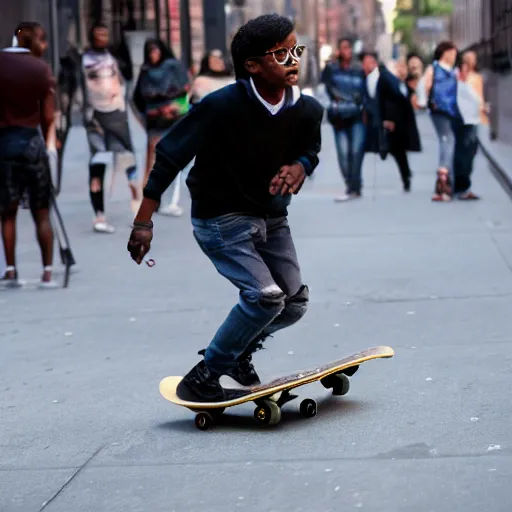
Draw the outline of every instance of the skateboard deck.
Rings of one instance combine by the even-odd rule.
[[[258,422],[271,425],[279,424],[281,413],[281,406],[298,397],[289,393],[293,389],[319,380],[325,388],[333,390],[333,394],[339,396],[344,395],[348,392],[350,385],[349,377],[353,375],[361,364],[367,361],[380,358],[392,358],[395,350],[387,346],[377,346],[327,364],[278,378],[264,384],[258,385],[242,390],[238,390],[227,400],[220,402],[197,402],[182,400],[176,393],[177,387],[183,377],[177,376],[170,376],[163,379],[159,386],[161,395],[170,402],[196,412],[196,426],[202,430],[208,430],[214,424],[214,419],[223,413],[226,408],[253,401],[257,406],[254,412],[254,417]],[[316,416],[316,403],[310,399],[306,399],[301,402],[300,411],[306,417]]]

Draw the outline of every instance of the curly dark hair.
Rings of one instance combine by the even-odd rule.
[[[248,78],[249,74],[244,65],[245,61],[250,58],[260,56],[280,42],[284,40],[294,29],[294,24],[288,18],[274,13],[270,14],[265,14],[249,21],[239,29],[232,40],[231,49],[231,53],[237,79],[244,78]]]
[[[444,54],[448,51],[453,50],[457,50],[457,46],[451,41],[441,41],[443,42],[439,43],[434,52],[434,60],[437,61],[441,59]]]
[[[29,21],[25,21],[18,24],[14,31],[14,36],[18,38],[20,46],[27,48],[29,48],[31,44],[34,32],[37,28],[43,28],[41,24],[37,22]]]
[[[354,42],[354,38],[349,36],[343,36],[338,39],[338,43],[337,47],[339,48],[342,43],[344,42],[348,42],[351,48],[353,48]]]

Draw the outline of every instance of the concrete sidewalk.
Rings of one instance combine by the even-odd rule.
[[[490,130],[488,126],[479,126],[479,139],[481,148],[491,164],[491,169],[508,194],[512,197],[512,146],[508,143],[498,140],[491,140],[490,135]]]
[[[73,277],[69,290],[0,290],[0,390],[0,511],[5,512],[157,512],[236,511],[321,512],[358,509],[379,512],[480,511],[508,512],[512,498],[512,449],[510,375],[512,364],[512,203],[494,179],[482,154],[477,155],[473,189],[484,198],[478,202],[431,203],[438,148],[429,118],[419,118],[425,151],[411,157],[414,176],[411,194],[403,194],[395,162],[367,156],[364,167],[364,198],[339,205],[332,200],[342,189],[330,126],[324,125],[321,162],[315,176],[292,201],[290,219],[305,282],[310,286],[310,309],[300,324],[276,335],[254,359],[263,379],[330,361],[375,345],[391,345],[397,353],[393,359],[366,363],[353,378],[350,394],[342,398],[330,397],[319,384],[300,388],[300,396],[319,399],[318,416],[309,420],[299,419],[296,401],[284,407],[282,424],[273,429],[254,426],[251,404],[228,410],[223,423],[207,434],[194,429],[192,412],[171,405],[160,397],[157,384],[166,375],[181,375],[198,361],[197,351],[205,346],[237,298],[237,290],[219,276],[196,245],[188,218],[156,217],[152,256],[157,262],[153,269],[132,264],[125,247],[130,230],[129,195],[121,180],[108,209],[119,230],[112,237],[92,233],[87,184],[87,156],[82,131],[76,130],[66,156],[64,187],[60,202],[81,272]],[[29,216],[21,212],[19,254],[22,278],[38,277],[39,257]],[[136,146],[143,150],[144,138],[137,133]]]

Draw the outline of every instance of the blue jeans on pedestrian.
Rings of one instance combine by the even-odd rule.
[[[360,193],[362,186],[362,175],[361,171],[364,156],[366,137],[366,127],[362,121],[357,121],[343,128],[334,127],[335,142],[338,161],[346,186],[346,193]]]
[[[225,277],[240,290],[239,301],[232,309],[214,336],[205,353],[205,363],[211,372],[222,375],[239,361],[254,351],[263,338],[298,321],[306,312],[308,300],[308,288],[302,284],[300,268],[287,219],[283,217],[267,219],[234,213],[208,219],[192,218],[194,238],[220,274]]]
[[[444,168],[448,170],[451,182],[453,188],[455,181],[454,161],[456,141],[455,124],[454,120],[448,116],[437,113],[432,113],[431,117],[439,142],[439,159],[438,168]]]
[[[478,125],[463,125],[461,122],[456,131],[456,139],[454,163],[454,173],[455,177],[454,194],[463,194],[470,191],[471,185],[471,176],[473,169],[474,159],[478,150]]]

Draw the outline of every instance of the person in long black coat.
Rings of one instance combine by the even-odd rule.
[[[363,67],[366,77],[366,116],[368,128],[367,134],[366,152],[378,153],[384,160],[390,153],[397,163],[405,192],[410,190],[412,177],[406,152],[420,152],[422,148],[413,106],[414,98],[414,91],[405,84],[407,69],[402,81],[384,66],[378,64],[377,56],[372,53],[364,53],[361,58]]]

